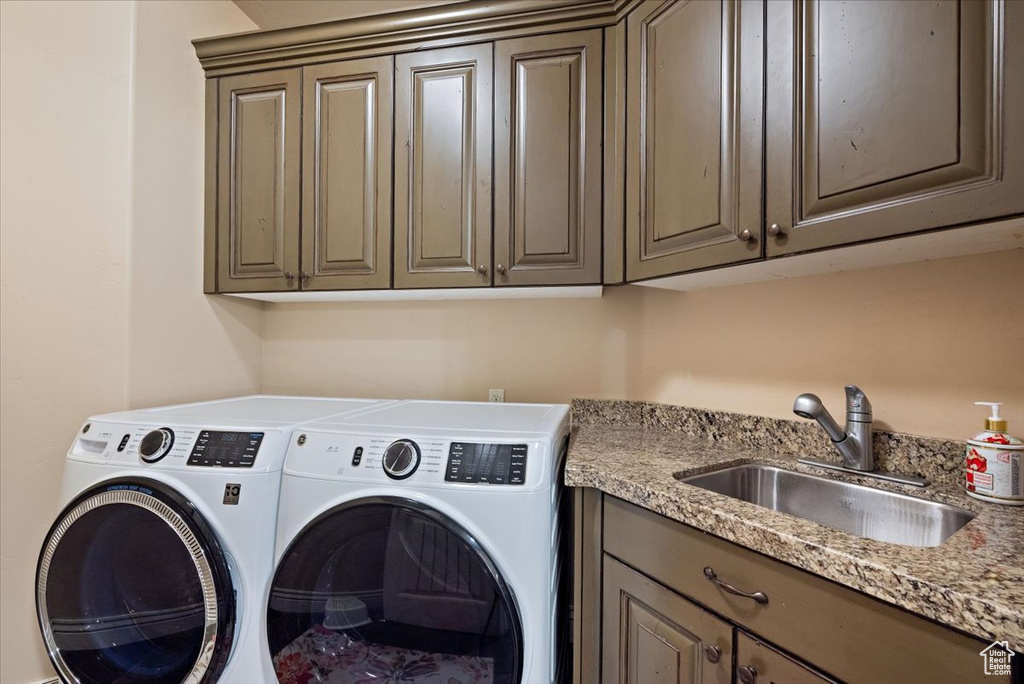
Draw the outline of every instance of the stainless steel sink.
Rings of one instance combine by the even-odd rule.
[[[674,476],[685,483],[860,536],[881,541],[916,547],[933,547],[941,544],[976,516],[973,512],[956,507],[864,486],[801,473],[763,464],[747,464],[691,476],[678,473]]]

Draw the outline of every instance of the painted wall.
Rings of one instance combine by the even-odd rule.
[[[877,423],[895,431],[961,439],[981,429],[985,413],[971,404],[976,400],[1002,401],[1018,435],[1024,432],[1024,252],[1015,251],[687,293],[634,287],[609,288],[601,300],[454,302],[315,305],[268,305],[264,317],[264,391],[275,392],[485,400],[487,388],[505,388],[507,401],[567,401],[573,397],[633,398],[789,418],[793,399],[801,392],[816,392],[841,419],[844,384],[860,384],[872,400]]]
[[[252,29],[253,25],[232,3],[216,0],[209,2],[138,2],[137,7],[134,68],[131,245],[130,255],[129,404],[137,407],[249,393],[260,389],[261,311],[258,303],[203,295],[204,129],[205,78],[190,42],[191,38]]]
[[[65,454],[83,418],[90,414],[154,403],[259,390],[261,312],[251,304],[207,300],[201,293],[203,84],[189,40],[194,37],[252,29],[252,23],[229,2],[4,2],[0,3],[0,149],[0,488],[0,682],[18,684],[52,676],[36,627],[33,593],[35,562],[42,539],[56,512],[56,495]]]

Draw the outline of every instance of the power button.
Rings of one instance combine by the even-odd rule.
[[[358,466],[360,465],[363,452],[363,447],[357,446],[354,451],[351,463],[352,466]]]

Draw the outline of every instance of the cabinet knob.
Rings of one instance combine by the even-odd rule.
[[[501,275],[505,275],[506,271],[506,269],[502,264],[498,264],[496,267],[496,271]]]
[[[739,679],[742,684],[752,684],[756,683],[757,673],[755,666],[739,666],[737,669],[737,674]]]
[[[303,282],[304,284],[309,282],[311,278],[311,274],[306,272],[301,272],[300,274],[300,278]]]
[[[481,274],[486,274],[488,270],[486,265],[481,264],[477,267],[477,271]]]
[[[721,650],[718,646],[710,644],[704,644],[704,653],[707,661],[713,664],[717,664],[721,658]]]
[[[768,227],[767,233],[769,237],[777,237],[785,234],[781,227],[778,223],[773,223]]]
[[[294,273],[290,271],[286,271],[283,276],[287,279],[285,280],[291,281],[295,279],[295,275]]]
[[[739,233],[736,237],[742,242],[746,242],[750,241],[753,237],[752,233],[749,229],[745,229]]]

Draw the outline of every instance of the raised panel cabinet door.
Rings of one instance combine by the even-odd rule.
[[[741,684],[836,684],[837,680],[832,679],[818,672],[808,665],[783,654],[744,632],[738,629],[736,646],[737,662],[737,681]],[[865,653],[862,657],[871,657]]]
[[[602,648],[603,653],[602,684],[730,684],[732,680],[733,633],[731,626],[678,595],[606,555],[604,559]]]
[[[279,291],[298,289],[300,204],[301,71],[297,68],[221,78],[220,84],[218,122],[218,220],[217,237],[218,291],[225,292]]]
[[[995,0],[954,1],[873,0],[845,3],[800,0],[769,3],[767,12],[766,189],[766,222],[770,227],[766,254],[773,256],[992,219],[1024,212],[1024,40],[1024,3]]]
[[[602,33],[599,29],[500,41],[495,44],[495,91],[496,113],[495,134],[494,285],[598,284],[601,280]]]
[[[394,283],[397,288],[475,287],[491,285],[491,208],[492,116],[492,43],[397,55],[395,67],[395,214]]]
[[[391,226],[393,57],[379,57],[311,66],[303,69],[303,201],[301,286],[303,290],[320,290],[389,288],[391,284]]]
[[[761,0],[647,0],[627,17],[626,248],[626,277],[632,281],[760,258],[762,254],[762,159],[764,6]]]

